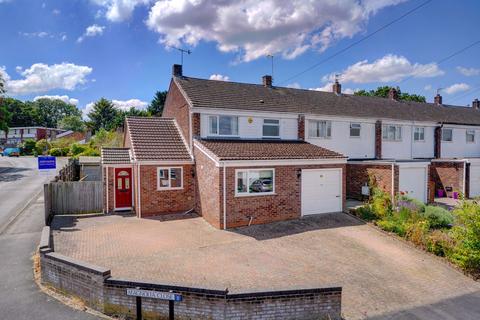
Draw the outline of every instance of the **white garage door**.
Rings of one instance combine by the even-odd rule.
[[[342,211],[342,169],[307,169],[302,171],[302,182],[301,195],[302,215],[306,215]]]
[[[399,167],[399,192],[407,192],[408,197],[416,199],[426,203],[427,172],[426,167],[404,167],[406,168]]]
[[[472,165],[471,164],[470,169],[469,193],[469,197],[472,198],[480,196],[480,166],[478,165]]]

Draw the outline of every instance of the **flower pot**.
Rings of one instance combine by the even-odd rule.
[[[457,192],[453,192],[453,199],[458,199],[459,197],[459,193]]]
[[[438,189],[437,192],[437,197],[441,198],[445,196],[444,190],[442,189]]]

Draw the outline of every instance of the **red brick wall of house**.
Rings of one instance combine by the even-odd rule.
[[[141,217],[146,217],[155,215],[176,213],[185,212],[195,207],[195,186],[194,179],[192,176],[193,165],[180,165],[173,164],[169,165],[140,165],[140,185],[141,183],[140,195],[141,199],[140,204]],[[157,190],[157,167],[183,167],[183,189],[175,190]]]
[[[223,208],[221,194],[221,190],[223,175],[223,169],[216,167],[214,162],[210,159],[201,151],[196,146],[194,149],[194,155],[196,162],[196,186],[197,184],[196,193],[197,200],[196,203],[196,212],[212,225],[217,228],[222,228],[223,224]]]
[[[298,139],[304,141],[305,139],[305,131],[306,127],[305,116],[303,115],[299,115],[298,118]]]
[[[447,187],[452,187],[453,191],[462,192],[463,188],[463,184],[464,162],[442,161],[439,162],[435,161],[430,164],[430,181],[434,182],[436,192],[439,189],[444,189]],[[468,192],[468,182],[466,188]]]
[[[182,94],[180,90],[177,86],[174,81],[171,81],[162,116],[163,117],[175,118],[186,141],[190,146],[190,119],[189,106],[187,102]]]
[[[44,128],[37,128],[36,133],[36,140],[46,139],[47,137],[47,130]]]
[[[369,183],[370,176],[374,177],[378,187],[380,188],[389,194],[392,192],[392,166],[389,164],[347,164],[347,197],[354,199],[363,199],[364,197],[361,193],[362,186]],[[394,189],[395,195],[399,190],[399,167],[394,165]]]
[[[377,120],[375,124],[375,159],[382,159],[382,122],[379,120]]]
[[[200,113],[193,113],[192,116],[192,132],[193,137],[199,137],[200,135]]]
[[[343,201],[343,210],[345,209],[346,193],[346,165],[338,164],[336,165],[281,166],[272,167],[275,169],[275,195],[251,196],[235,197],[235,169],[239,168],[231,167],[227,168],[227,227],[229,228],[248,225],[251,216],[253,218],[251,224],[261,224],[284,220],[299,218],[301,215],[301,178],[297,177],[299,170],[306,169],[342,168],[343,175],[342,179]],[[265,168],[265,166],[260,167],[248,167],[251,168]],[[272,168],[270,165],[266,167]]]

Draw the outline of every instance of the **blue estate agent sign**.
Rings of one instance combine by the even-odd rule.
[[[128,296],[132,296],[146,298],[150,298],[163,300],[176,301],[182,301],[182,295],[173,293],[171,292],[161,292],[148,290],[144,290],[131,288],[126,288],[126,292]]]
[[[38,159],[38,169],[41,170],[56,169],[56,158],[52,156],[39,156]]]

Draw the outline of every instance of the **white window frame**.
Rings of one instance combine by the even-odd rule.
[[[308,123],[308,138],[327,139],[331,139],[332,135],[332,121],[328,120],[309,120]],[[321,122],[325,124],[325,136],[320,136],[320,126]],[[310,130],[312,125],[314,125],[316,130],[316,135],[311,135],[311,130]]]
[[[442,128],[441,137],[441,141],[444,142],[453,142],[453,128]],[[445,132],[445,130],[449,130],[451,133],[451,139],[449,140],[445,140],[444,130]]]
[[[275,195],[276,188],[275,187],[276,180],[275,175],[275,169],[273,168],[258,168],[254,169],[235,169],[235,197],[261,196],[271,195]],[[250,192],[249,187],[248,189],[249,173],[253,171],[272,171],[272,182],[273,186],[271,192]],[[248,188],[247,192],[238,193],[238,173],[241,172],[247,172],[247,188]]]
[[[475,143],[476,133],[477,132],[473,129],[466,129],[466,143]],[[472,141],[468,141],[468,137],[469,135],[473,135],[473,139]]]
[[[403,138],[402,126],[400,125],[391,124],[387,124],[382,126],[382,140],[386,141],[395,142],[401,142]],[[388,137],[389,129],[390,128],[391,128],[394,127],[395,129],[395,131],[393,139]]]
[[[413,138],[414,142],[425,142],[425,127],[414,127]],[[419,139],[415,139],[417,138],[415,137],[418,132],[418,135]],[[420,133],[423,137],[421,140],[420,137]]]
[[[228,137],[238,137],[239,135],[239,118],[238,116],[230,115],[207,115],[208,135],[209,136],[218,136],[223,137],[221,136]],[[235,118],[237,123],[236,127],[237,129],[237,133],[235,134],[220,134],[220,117],[228,117]],[[211,132],[211,118],[216,118],[216,132]]]
[[[183,167],[157,167],[157,189],[158,191],[169,190],[178,190],[183,189]],[[180,187],[171,187],[171,175],[172,169],[180,169]],[[164,187],[160,185],[160,178],[165,178],[160,176],[160,171],[163,170],[168,170],[169,174],[168,185],[168,187]]]
[[[262,132],[262,137],[265,138],[280,138],[280,119],[266,118],[263,119]],[[264,128],[265,126],[272,127],[277,127],[278,129],[278,135],[276,136],[268,136],[264,135]],[[265,123],[265,120],[275,121],[279,122],[277,124],[271,123]]]
[[[351,122],[349,128],[349,132],[350,138],[361,138],[361,130],[362,132],[361,127],[361,123],[355,122]],[[352,126],[357,126],[358,124],[358,128],[354,128],[359,130],[359,132],[358,136],[352,135]]]

